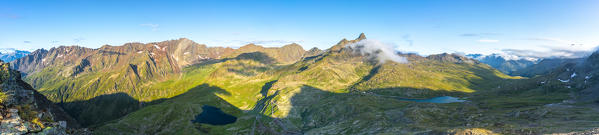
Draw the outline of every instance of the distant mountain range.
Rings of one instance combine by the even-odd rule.
[[[14,60],[25,56],[31,53],[32,52],[22,50],[18,50],[13,48],[0,48],[0,60],[7,62],[13,61]]]
[[[541,59],[537,58],[525,58],[511,57],[506,55],[494,54],[487,55],[477,54],[469,54],[465,56],[481,61],[479,62],[481,62],[489,65],[504,73],[511,75],[513,75],[513,73],[538,63]]]
[[[561,58],[557,57],[551,58],[543,58],[523,57],[507,55],[497,54],[484,55],[480,54],[468,54],[465,56],[470,58],[475,59],[492,67],[506,74],[514,76],[534,77],[534,76],[546,74],[568,63],[575,62],[580,62],[584,61],[584,58]]]

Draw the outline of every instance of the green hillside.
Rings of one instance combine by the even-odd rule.
[[[344,40],[323,52],[313,50],[307,53],[296,45],[289,45],[278,49],[249,45],[209,59],[195,60],[186,64],[174,64],[173,57],[155,57],[142,53],[130,56],[129,52],[116,51],[112,54],[93,54],[102,56],[89,56],[89,66],[83,59],[77,65],[56,63],[40,71],[32,71],[26,79],[51,99],[61,103],[65,110],[98,134],[419,134],[478,133],[525,134],[558,133],[586,130],[599,125],[599,116],[593,114],[597,112],[586,104],[579,104],[567,102],[579,88],[555,81],[557,74],[527,78],[509,76],[475,60],[452,54],[439,54],[426,57],[410,54],[396,54],[407,59],[408,63],[398,63],[391,61],[378,61],[371,56],[358,54],[355,49],[347,46],[367,40],[363,33],[356,40]],[[224,125],[216,125],[193,123],[194,117],[201,113],[204,105],[219,107],[223,112],[237,117],[236,122]],[[408,101],[402,99],[426,99],[440,96],[454,96],[468,101],[451,103],[428,103]],[[131,58],[124,62],[120,53],[125,53]],[[76,72],[56,70],[56,67],[71,69]]]
[[[298,62],[287,66],[268,66],[270,70],[254,70],[251,76],[243,76],[228,67],[214,67],[215,71],[196,69],[198,72],[186,74],[199,74],[204,71],[220,74],[195,85],[188,92],[164,101],[160,104],[148,106],[117,120],[96,128],[97,134],[114,134],[118,133],[133,134],[273,134],[393,134],[434,133],[495,132],[508,134],[565,132],[587,129],[597,125],[581,125],[575,121],[565,119],[581,119],[590,122],[599,120],[592,112],[581,107],[566,108],[558,106],[548,106],[548,104],[559,103],[569,98],[568,93],[572,91],[557,83],[540,87],[537,83],[544,78],[527,79],[508,76],[484,64],[459,56],[445,54],[422,57],[414,55],[401,55],[408,58],[410,62],[406,64],[390,62],[382,64],[373,62],[342,47],[335,51],[334,47],[321,55],[305,58]],[[220,126],[190,123],[193,117],[201,112],[201,105],[216,106],[237,117],[238,121],[232,124]],[[469,102],[444,104],[418,103],[398,100],[393,97],[412,98],[427,98],[441,95],[451,95],[466,98]],[[336,47],[357,41],[342,40]],[[229,62],[206,65],[212,67]],[[168,84],[180,84],[181,79]]]
[[[53,48],[49,50],[39,50],[28,56],[13,62],[13,67],[28,75],[23,79],[30,83],[52,101],[60,104],[63,108],[86,126],[97,124],[123,116],[147,105],[158,103],[164,98],[169,98],[184,93],[189,88],[193,87],[195,82],[215,76],[222,77],[232,77],[227,79],[236,79],[232,76],[219,76],[218,72],[222,70],[231,70],[246,76],[256,74],[252,72],[271,70],[272,68],[263,65],[278,65],[299,60],[305,52],[298,44],[289,45],[279,48],[266,48],[254,45],[249,45],[236,49],[217,47],[207,47],[187,39],[181,39],[147,44],[131,43],[120,46],[110,46],[106,45],[97,49],[92,49],[74,46]],[[217,62],[216,67],[212,65],[204,67],[198,65]],[[264,58],[260,62],[246,61],[250,58],[255,59]],[[220,65],[232,67],[227,69],[216,70]],[[176,80],[189,80],[185,82],[169,83]],[[200,69],[189,70],[194,67],[198,67]]]

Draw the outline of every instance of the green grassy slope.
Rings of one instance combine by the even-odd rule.
[[[129,43],[122,46],[110,46],[106,45],[97,49],[92,49],[74,46],[53,48],[49,50],[40,50],[27,57],[14,61],[14,67],[28,74],[24,80],[30,83],[42,93],[54,102],[60,103],[70,114],[81,121],[84,126],[96,124],[117,118],[150,104],[158,103],[161,99],[174,97],[183,93],[199,81],[215,76],[221,71],[215,69],[222,65],[229,66],[228,70],[235,71],[243,76],[253,76],[255,70],[260,72],[273,69],[264,65],[276,65],[294,62],[301,58],[305,52],[298,44],[289,45],[279,48],[266,48],[254,45],[250,45],[237,49],[217,47],[207,47],[187,39],[180,39],[161,42],[144,44],[138,43]],[[218,63],[210,66],[190,66],[199,63],[214,63]],[[253,63],[248,63],[247,58],[264,59]],[[170,83],[175,80],[188,80],[175,83]],[[197,68],[194,72],[191,68]],[[101,110],[108,113],[100,113]]]
[[[400,55],[408,59],[409,63],[378,62],[355,53],[345,46],[367,38],[362,34],[355,40],[343,40],[324,52],[297,59],[297,53],[284,55],[275,49],[252,46],[247,46],[239,52],[231,52],[221,57],[182,67],[171,65],[168,58],[158,60],[169,64],[152,66],[145,60],[125,62],[135,64],[110,67],[122,72],[112,73],[108,70],[99,70],[90,65],[86,70],[95,71],[78,73],[76,79],[59,78],[49,81],[45,79],[62,72],[51,68],[31,75],[31,81],[48,89],[42,90],[55,99],[71,100],[62,104],[75,114],[82,114],[78,119],[87,121],[96,134],[371,134],[400,134],[474,132],[497,132],[507,134],[524,134],[555,133],[582,130],[597,126],[599,118],[592,114],[597,112],[585,104],[581,105],[564,102],[578,88],[568,88],[569,84],[555,81],[559,74],[529,78],[512,77],[471,59],[451,54],[442,54],[425,57],[407,54]],[[220,126],[192,123],[194,116],[202,112],[202,105],[218,106],[225,112],[238,117],[238,122]],[[441,104],[403,101],[396,98],[427,98],[446,95],[464,98],[468,102]],[[76,101],[73,97],[82,95],[92,95]],[[300,61],[286,63],[280,59]],[[107,110],[112,113],[91,113]],[[287,49],[297,47],[291,44]]]
[[[458,56],[448,54],[436,55],[425,58],[413,55],[403,55],[411,61],[407,64],[402,64],[390,62],[382,64],[370,61],[343,48],[343,46],[356,41],[343,40],[327,52],[316,56],[308,57],[296,63],[286,66],[267,64],[258,60],[237,61],[209,64],[212,70],[190,67],[195,72],[184,72],[188,76],[203,76],[208,73],[208,78],[190,84],[192,90],[158,104],[143,108],[122,118],[96,128],[97,134],[231,134],[235,133],[243,134],[386,134],[442,133],[467,131],[496,132],[509,134],[566,132],[587,129],[597,125],[592,124],[581,126],[578,122],[597,122],[598,117],[590,114],[597,111],[583,106],[572,106],[565,104],[555,104],[571,98],[569,94],[573,90],[560,83],[538,84],[547,78],[540,77],[529,79],[508,76],[486,65]],[[200,113],[202,105],[218,106],[226,112],[238,117],[238,121],[232,124],[218,126],[191,123],[193,116]],[[451,95],[466,98],[469,102],[444,104],[420,103],[398,100],[390,96],[419,98],[432,97],[441,95]],[[164,86],[190,81],[186,79],[164,81]],[[209,91],[224,91],[214,93]],[[572,125],[557,124],[568,123]]]

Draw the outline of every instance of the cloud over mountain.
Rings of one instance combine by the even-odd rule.
[[[373,40],[365,39],[358,42],[347,45],[347,47],[352,49],[354,53],[359,53],[362,55],[367,56],[371,58],[377,59],[380,63],[384,63],[389,60],[394,62],[401,63],[406,63],[409,61],[404,57],[398,56],[395,50],[395,46],[390,44],[386,44],[379,41]]]
[[[532,50],[512,49],[507,49],[501,50],[505,53],[511,55],[522,57],[544,58],[579,58],[584,57],[589,55],[593,52],[589,50],[575,50],[571,49],[555,48],[549,48],[549,50],[543,51]]]

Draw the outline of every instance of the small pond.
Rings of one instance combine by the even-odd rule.
[[[462,100],[458,98],[449,96],[440,96],[442,97],[437,97],[426,99],[415,99],[399,98],[399,100],[408,101],[419,102],[436,103],[446,103],[463,102],[467,100]]]
[[[196,115],[194,120],[191,121],[194,123],[202,123],[214,125],[224,125],[234,123],[237,119],[235,116],[225,113],[219,108],[212,106],[205,105],[203,106],[202,107],[202,112],[198,115]]]

